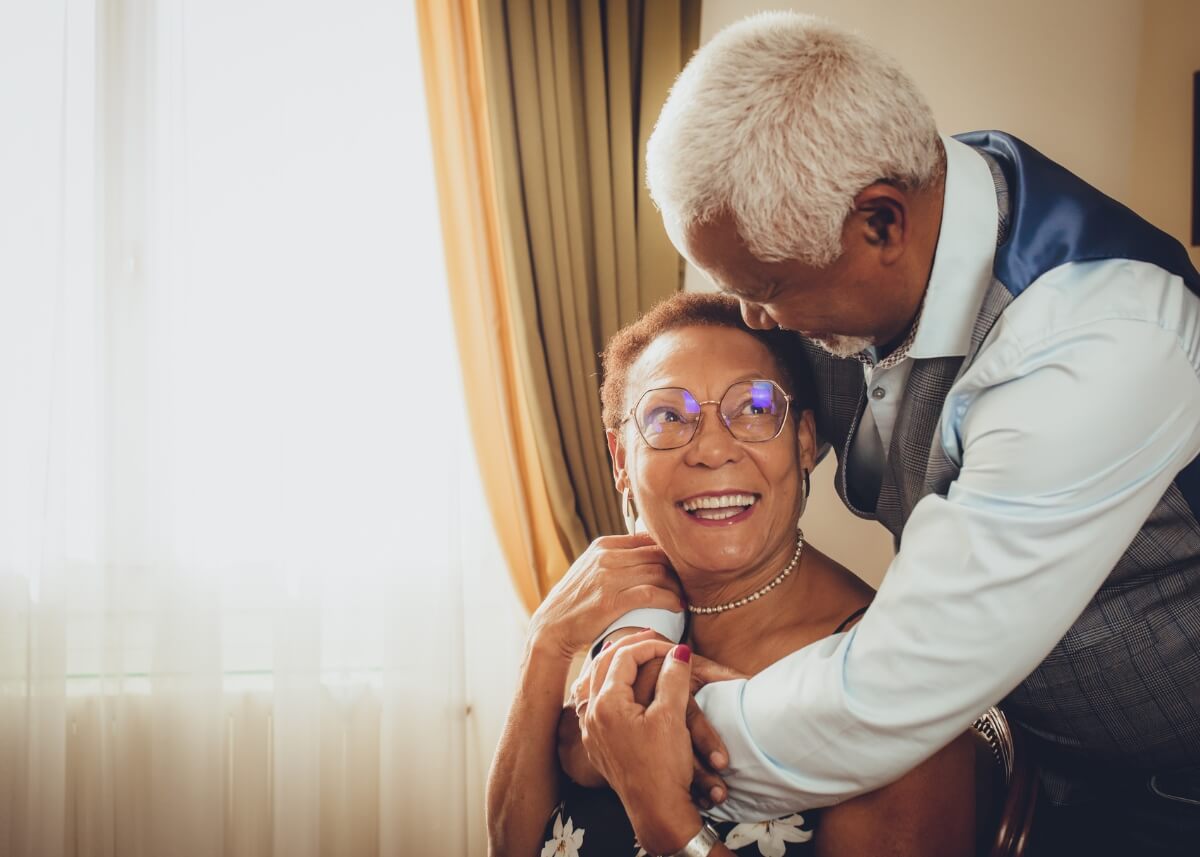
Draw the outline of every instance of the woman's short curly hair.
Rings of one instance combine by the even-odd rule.
[[[626,410],[625,397],[629,370],[649,345],[663,333],[686,327],[725,327],[742,331],[763,343],[773,355],[783,378],[783,387],[796,399],[793,406],[801,410],[811,407],[814,396],[810,370],[796,334],[776,329],[765,331],[749,328],[743,320],[738,301],[720,294],[679,292],[657,304],[639,318],[618,331],[610,340],[601,355],[602,375],[601,393],[603,422],[606,429],[616,430],[624,418]]]

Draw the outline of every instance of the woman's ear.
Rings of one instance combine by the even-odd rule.
[[[610,458],[612,463],[614,484],[618,492],[624,491],[626,487],[631,487],[626,473],[625,450],[617,431],[610,429],[606,429],[606,436]]]
[[[814,412],[810,409],[803,409],[799,414],[797,421],[797,448],[800,467],[804,470],[811,472],[816,465],[817,445]]]

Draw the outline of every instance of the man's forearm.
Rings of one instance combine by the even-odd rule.
[[[1153,323],[1120,318],[1078,325],[1050,339],[994,345],[948,393],[944,414],[962,414],[954,429],[941,435],[944,452],[961,469],[945,494],[921,498],[904,524],[904,540],[872,605],[858,627],[784,658],[742,685],[706,687],[697,698],[731,750],[730,799],[719,808],[725,817],[760,818],[839,801],[888,783],[933,754],[1029,675],[1077,620],[1183,467],[1200,455],[1200,390],[1193,361],[1173,332]],[[1125,287],[1169,293],[1170,282],[1152,271],[1125,284],[1136,264],[1108,274]],[[1064,270],[1052,275],[1052,294],[1080,272]],[[1070,289],[1104,288],[1106,283],[1070,282]],[[1123,403],[1121,420],[1111,419],[1114,395]]]

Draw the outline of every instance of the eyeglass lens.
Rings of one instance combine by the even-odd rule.
[[[735,383],[727,390],[718,404],[722,421],[734,437],[744,442],[761,442],[773,439],[779,434],[787,412],[787,399],[783,391],[775,382],[768,380],[752,380]],[[646,391],[635,408],[634,417],[639,431],[650,446],[659,449],[668,449],[686,445],[692,438],[700,421],[701,405],[691,392],[683,388],[672,387]]]

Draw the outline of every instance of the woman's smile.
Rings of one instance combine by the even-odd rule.
[[[749,492],[735,491],[713,491],[692,496],[678,503],[678,507],[697,524],[704,526],[728,526],[745,521],[754,511],[761,495]]]

